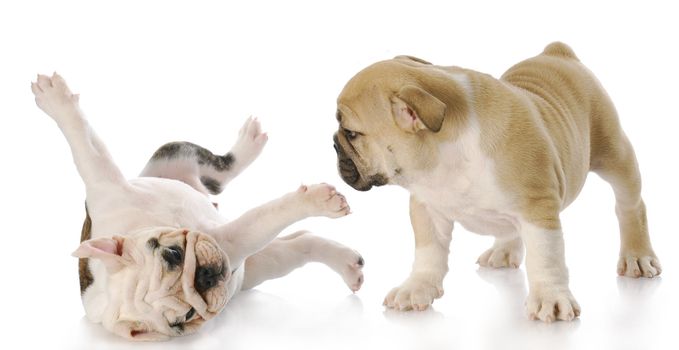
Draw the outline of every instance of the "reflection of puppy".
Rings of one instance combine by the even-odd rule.
[[[621,128],[613,104],[594,76],[582,65],[569,47],[561,42],[547,45],[542,54],[514,65],[499,81],[487,75],[456,67],[437,66],[413,57],[401,56],[369,66],[349,81],[338,98],[337,119],[341,127],[334,137],[340,175],[350,186],[363,191],[383,184],[397,184],[411,191],[410,214],[416,242],[415,262],[410,277],[386,296],[385,306],[399,309],[424,309],[443,294],[442,281],[446,273],[451,233],[455,220],[471,231],[496,236],[495,244],[479,257],[479,265],[495,267],[518,267],[523,257],[524,244],[530,290],[526,305],[529,316],[545,321],[574,319],[581,311],[568,287],[568,274],[564,259],[564,246],[559,214],[578,194],[589,171],[596,172],[614,188],[622,241],[618,271],[620,275],[654,277],[662,271],[652,248],[647,231],[645,207],[640,195],[640,177],[633,149]]]
[[[102,142],[89,126],[78,106],[78,96],[71,93],[62,78],[56,74],[50,77],[40,75],[32,87],[38,106],[55,120],[69,143],[78,171],[86,186],[88,216],[83,227],[82,244],[73,254],[79,257],[82,299],[88,318],[117,334],[133,340],[159,340],[196,331],[203,322],[215,316],[238,290],[255,286],[265,280],[282,276],[310,261],[322,262],[338,272],[354,292],[361,287],[363,259],[356,252],[335,242],[301,232],[277,239],[278,233],[290,224],[309,216],[343,217],[350,211],[343,196],[326,184],[306,186],[255,209],[228,224],[217,212],[207,195],[220,193],[224,185],[248,166],[259,154],[267,140],[257,120],[248,119],[240,132],[239,139],[227,156],[217,156],[202,147],[186,142],[167,143],[155,153],[139,178],[127,181],[112,160]]]

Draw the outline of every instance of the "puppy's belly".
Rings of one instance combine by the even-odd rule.
[[[165,178],[144,177],[129,180],[131,186],[129,191],[109,193],[90,193],[87,201],[93,221],[94,235],[113,234],[154,226],[186,227],[197,230],[202,231],[227,222],[219,214],[206,196],[182,182]]]
[[[453,215],[453,220],[457,221],[462,226],[468,231],[483,235],[492,235],[497,237],[514,236],[518,233],[516,220],[512,216],[504,214],[494,210],[477,210],[472,213],[468,213]]]

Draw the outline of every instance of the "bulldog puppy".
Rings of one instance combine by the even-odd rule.
[[[81,294],[87,317],[118,335],[133,340],[161,340],[194,332],[206,321],[216,316],[239,290],[253,287],[265,280],[280,277],[310,261],[324,262],[341,276],[353,292],[361,287],[363,259],[357,252],[340,244],[303,231],[281,238],[275,238],[288,225],[310,216],[343,217],[351,212],[345,198],[328,184],[306,186],[247,212],[230,223],[219,215],[207,194],[218,194],[229,181],[245,169],[259,154],[267,141],[267,135],[261,132],[259,121],[251,118],[246,121],[233,148],[224,156],[217,155],[197,145],[186,142],[169,143],[157,150],[138,178],[126,180],[78,107],[78,96],[71,93],[64,80],[55,73],[52,77],[41,75],[31,84],[37,105],[57,123],[69,143],[77,169],[85,184],[87,217],[82,232],[82,243],[73,255],[80,258]]]
[[[547,322],[572,319],[580,315],[580,308],[569,290],[568,272],[564,259],[564,242],[559,215],[575,198],[583,186],[589,170],[595,172],[614,188],[621,240],[618,274],[632,277],[653,277],[661,273],[661,266],[651,246],[647,229],[645,207],[640,194],[641,180],[634,152],[620,125],[614,106],[601,85],[567,45],[556,42],[547,46],[541,54],[516,64],[499,79],[464,68],[438,66],[414,57],[402,56],[373,64],[356,74],[346,85],[338,97],[336,118],[340,128],[334,136],[339,172],[346,183],[361,192],[387,183],[402,186],[410,191],[410,216],[415,235],[415,258],[411,274],[402,284],[389,292],[384,302],[388,308],[424,310],[443,294],[442,281],[448,270],[447,262],[453,224],[457,222],[470,231],[496,236],[493,246],[480,255],[478,264],[490,267],[519,267],[526,249],[526,264],[530,290],[526,303],[529,317]]]

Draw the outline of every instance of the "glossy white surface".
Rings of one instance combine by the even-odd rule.
[[[82,107],[126,175],[135,177],[157,146],[172,140],[190,140],[218,152],[230,147],[244,118],[257,115],[271,138],[260,159],[218,197],[221,212],[232,218],[251,207],[295,188],[301,183],[330,182],[346,195],[354,213],[345,219],[309,219],[285,231],[305,228],[358,249],[366,259],[365,284],[355,296],[328,268],[313,264],[236,297],[218,318],[208,323],[199,334],[160,344],[144,344],[143,348],[264,349],[677,349],[675,316],[679,309],[676,208],[679,191],[676,185],[678,137],[676,82],[679,77],[675,11],[655,1],[629,5],[618,2],[510,2],[461,4],[426,2],[248,2],[244,5],[189,4],[184,6],[162,2],[119,1],[106,6],[91,2],[22,1],[0,3],[0,118],[3,250],[0,256],[1,340],[13,348],[116,349],[130,345],[87,321],[80,303],[75,259],[68,255],[77,247],[83,215],[84,191],[58,127],[34,106],[29,83],[36,73],[60,72],[81,97]],[[542,324],[525,319],[522,305],[527,292],[524,270],[485,270],[475,266],[476,257],[492,244],[492,238],[470,234],[458,225],[453,234],[449,274],[444,282],[445,294],[430,311],[401,313],[382,309],[382,297],[407,276],[413,257],[413,240],[407,212],[407,192],[388,186],[360,194],[342,183],[336,172],[331,136],[335,129],[335,98],[348,78],[369,63],[401,54],[415,55],[436,63],[458,65],[498,76],[512,64],[538,53],[552,40],[566,41],[602,81],[620,112],[622,124],[635,147],[641,168],[652,240],[665,272],[654,280],[619,278],[615,273],[619,243],[611,189],[592,174],[581,195],[562,215],[572,290],[583,309],[582,317],[571,323]]]

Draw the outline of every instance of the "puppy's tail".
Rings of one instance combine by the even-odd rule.
[[[579,60],[572,49],[567,45],[559,41],[548,44],[544,49],[543,54],[548,55],[574,59]]]

